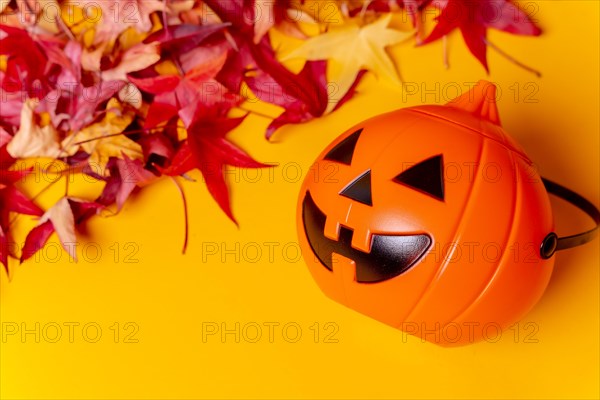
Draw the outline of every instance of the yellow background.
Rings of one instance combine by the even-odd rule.
[[[335,114],[308,124],[282,129],[271,144],[261,137],[269,120],[253,115],[231,137],[259,160],[280,163],[270,176],[265,170],[256,183],[250,179],[230,180],[234,211],[241,225],[239,230],[219,210],[201,183],[184,183],[190,206],[191,237],[187,255],[180,255],[183,233],[183,218],[177,189],[166,179],[140,192],[117,217],[92,219],[82,244],[93,242],[103,250],[100,262],[70,263],[64,252],[60,263],[32,262],[13,268],[12,281],[0,273],[2,322],[26,323],[29,328],[54,322],[63,326],[63,336],[56,344],[28,335],[23,343],[19,335],[7,337],[1,344],[0,397],[5,398],[316,398],[508,398],[599,398],[599,241],[557,254],[555,273],[543,298],[514,331],[506,331],[499,341],[447,350],[408,336],[326,299],[313,282],[302,260],[294,262],[296,248],[295,207],[301,181],[293,179],[298,166],[304,174],[320,151],[342,131],[368,117],[404,106],[447,101],[430,94],[423,100],[420,93],[403,98],[401,87],[377,82],[371,75],[360,88],[360,94]],[[499,105],[503,125],[524,147],[544,175],[568,186],[599,204],[599,3],[595,1],[539,1],[536,16],[545,33],[539,38],[518,37],[491,31],[489,39],[512,55],[544,72],[539,79],[489,50],[491,75],[486,78],[497,83],[503,92]],[[480,65],[468,53],[459,34],[449,37],[451,69],[443,69],[441,42],[418,49],[404,43],[393,50],[404,80],[431,88],[451,82],[472,82],[487,76]],[[255,344],[228,334],[224,343],[217,334],[202,341],[202,322],[263,325],[262,338]],[[560,234],[588,227],[590,222],[557,200],[553,202]],[[237,263],[234,255],[207,255],[202,263],[203,247],[222,243],[232,250],[238,242],[243,256]],[[85,342],[80,327],[93,321],[103,329],[98,343]],[[298,323],[303,335],[297,343],[287,343],[280,330],[285,323]],[[123,343],[126,322],[137,324],[136,343]],[[325,343],[326,322],[335,323],[337,343]],[[138,244],[137,263],[126,263],[127,244]],[[73,343],[69,343],[65,322],[78,322]],[[264,323],[279,323],[271,344]],[[532,344],[523,340],[533,325],[539,327]],[[270,261],[265,241],[280,243]],[[257,243],[263,253],[257,263],[250,262]],[[120,323],[119,343],[115,343],[111,326]],[[316,344],[311,328],[316,322],[321,330]],[[530,103],[525,98],[533,86],[539,89]],[[510,87],[515,84],[522,90],[516,100]],[[289,242],[287,258],[280,250]],[[115,264],[114,243],[120,250]]]

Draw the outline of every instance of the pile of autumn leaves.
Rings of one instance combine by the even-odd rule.
[[[226,166],[249,168],[267,167],[227,140],[227,134],[241,124],[245,117],[232,117],[232,110],[242,111],[245,99],[250,95],[283,109],[267,128],[267,138],[284,125],[305,122],[332,112],[352,97],[365,71],[381,76],[397,80],[396,68],[385,48],[415,36],[418,44],[431,43],[458,28],[471,52],[486,67],[486,32],[489,27],[519,34],[537,35],[541,32],[523,12],[508,0],[403,0],[80,0],[73,2],[58,0],[0,0],[0,261],[7,269],[9,256],[25,261],[41,249],[54,232],[67,252],[75,259],[76,227],[108,208],[118,212],[134,189],[162,176],[183,176],[191,170],[199,168],[208,189],[225,213],[234,220],[223,170]],[[89,200],[71,197],[67,191],[50,209],[43,210],[19,188],[31,172],[22,162],[30,160],[50,160],[63,166],[58,172],[66,181],[71,174],[87,174],[104,187],[99,197]],[[287,57],[307,60],[298,74],[286,68],[272,46],[269,31],[274,29],[305,42]],[[11,234],[11,226],[20,213],[37,217],[37,225],[29,233],[21,247]],[[436,25],[427,36],[423,35],[421,14],[426,7],[440,10]],[[387,26],[395,12],[410,17],[416,30],[407,33]],[[336,63],[340,72],[335,80],[337,97],[328,97],[327,63]]]

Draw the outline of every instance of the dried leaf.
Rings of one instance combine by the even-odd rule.
[[[110,42],[127,29],[133,28],[140,32],[148,32],[152,27],[152,23],[149,15],[156,11],[164,10],[166,4],[159,0],[80,0],[82,9],[87,10],[99,9],[101,20],[96,26],[94,43]]]
[[[254,26],[254,35],[253,40],[255,44],[258,44],[265,35],[275,24],[275,9],[276,3],[272,0],[254,0],[254,18],[256,22]]]
[[[133,121],[134,114],[132,111],[125,108],[115,99],[111,99],[107,104],[106,115],[100,122],[95,123],[76,133],[74,133],[63,141],[63,145],[66,151],[70,154],[75,154],[80,148],[90,155],[89,162],[103,169],[110,157],[115,157],[119,158],[125,155],[133,159],[143,159],[142,149],[140,145],[123,134],[124,129]]]
[[[21,114],[20,128],[7,146],[8,153],[14,158],[23,158],[42,157],[55,158],[59,156],[60,152],[60,146],[58,140],[58,134],[52,125],[47,125],[43,127],[38,125],[34,111],[39,102],[33,98],[26,101]]]
[[[160,60],[158,43],[152,43],[150,44],[139,44],[124,52],[120,61],[116,67],[101,72],[102,79],[107,81],[118,80],[126,80],[128,73],[144,69],[154,64]]]
[[[62,246],[76,263],[77,261],[76,246],[75,223],[73,214],[67,197],[63,197],[42,216],[39,221],[37,226],[28,234],[22,254],[21,261],[22,262],[29,258],[43,247],[53,232],[56,232]]]

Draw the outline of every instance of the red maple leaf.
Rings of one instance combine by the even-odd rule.
[[[256,161],[245,152],[226,139],[227,133],[240,125],[246,117],[238,118],[215,117],[203,115],[202,111],[197,111],[188,129],[188,138],[181,146],[175,155],[170,167],[163,171],[166,175],[174,176],[183,174],[195,168],[199,169],[202,174],[211,195],[230,219],[237,224],[230,205],[228,188],[224,175],[224,166],[232,166],[244,168],[262,168],[271,166]]]
[[[439,0],[431,3],[443,10],[437,19],[438,22],[428,37],[423,40],[422,44],[430,43],[439,39],[456,29],[460,30],[467,46],[471,52],[481,63],[489,73],[486,54],[487,46],[487,29],[492,28],[513,34],[537,36],[541,34],[541,30],[525,13],[509,0]]]
[[[230,92],[213,78],[221,67],[202,66],[186,72],[184,76],[176,75],[165,75],[148,78],[140,78],[128,77],[140,90],[156,95],[148,111],[148,115],[144,123],[144,128],[151,128],[178,115],[184,120],[185,110],[189,107],[195,107],[196,103],[200,102],[207,108],[221,110],[225,114],[230,108],[239,103],[241,97]],[[204,67],[212,69],[209,71],[200,71]],[[219,60],[209,60],[206,62],[213,62]]]
[[[277,58],[268,35],[263,36],[259,42],[255,43],[252,4],[252,0],[245,1],[239,0],[224,2],[216,0],[206,0],[206,4],[223,20],[231,22],[230,33],[236,48],[231,50],[227,61],[215,78],[232,91],[239,92],[243,82],[246,82],[254,94],[263,101],[283,107],[285,111],[269,125],[265,137],[270,138],[278,128],[286,124],[305,122],[321,116],[326,112],[329,100],[328,95],[326,73],[327,64],[325,60],[307,62],[302,71],[296,74],[287,69]],[[338,106],[350,98],[363,74],[358,74],[354,84],[348,93],[341,94],[344,100]],[[278,8],[287,7],[289,2],[280,0],[273,5]]]
[[[55,232],[55,228],[50,220],[48,220],[43,223],[33,228],[28,234],[24,245],[21,253],[20,262],[22,263],[33,256],[37,252],[42,249],[49,239],[51,235]]]
[[[117,207],[117,211],[121,210],[126,201],[138,185],[142,186],[155,179],[156,177],[153,173],[144,168],[140,160],[132,160],[124,154],[122,158],[111,157],[105,168],[110,172],[110,176],[106,180],[106,184],[100,196],[95,203],[106,206],[116,203]]]
[[[190,50],[194,49],[213,35],[223,31],[223,29],[230,25],[228,22],[223,24],[203,25],[183,24],[166,27],[152,34],[145,39],[144,43],[148,44],[154,42],[160,42],[161,52],[164,57],[178,57]]]
[[[78,131],[88,125],[100,114],[105,111],[99,110],[99,106],[115,95],[127,84],[123,81],[113,80],[115,81],[101,81],[90,86],[85,86],[80,82],[75,82],[69,86],[56,88],[50,92],[48,96],[41,101],[38,110],[42,112],[44,111],[49,113],[54,126],[59,129]]]
[[[63,247],[69,254],[74,261],[77,262],[77,255],[73,244],[76,243],[75,228],[75,219],[72,207],[77,201],[72,200],[67,197],[63,197],[56,202],[40,219],[37,226],[31,230],[27,236],[21,255],[20,261],[23,262],[35,254],[35,253],[43,248],[52,234],[56,233]]]
[[[318,114],[321,106],[316,100],[309,86],[304,86],[298,83],[298,76],[290,71],[277,60],[268,36],[264,36],[258,44],[254,44],[254,27],[252,19],[248,18],[247,11],[242,0],[234,0],[225,2],[216,0],[208,0],[204,2],[223,20],[231,22],[231,33],[234,38],[239,49],[239,59],[225,65],[224,69],[230,73],[245,74],[249,69],[247,64],[251,62],[256,68],[271,76],[278,84],[285,88],[290,87],[295,87],[295,97],[308,107],[313,115]],[[231,81],[224,76],[220,76],[226,81]]]
[[[218,110],[225,113],[240,101],[239,95],[230,92],[214,79],[227,60],[227,51],[229,46],[224,39],[216,34],[229,24],[221,24],[210,26],[184,25],[164,28],[145,39],[147,43],[156,42],[160,43],[162,55],[171,59],[179,66],[181,74],[159,75],[152,71],[146,71],[146,76],[128,76],[129,80],[141,90],[155,96],[148,111],[148,116],[144,124],[144,128],[151,128],[178,115],[183,118],[188,107],[195,108],[198,101],[208,108]],[[213,41],[205,45],[199,46],[211,36]]]
[[[45,84],[46,80],[44,75],[47,63],[47,58],[39,46],[39,40],[35,41],[26,30],[5,25],[0,24],[0,55],[4,55],[8,57],[7,63],[6,76],[2,83],[2,89],[11,92],[19,91],[23,90],[28,92],[32,95],[37,91],[41,90]]]
[[[40,208],[31,201],[28,197],[15,187],[15,184],[25,177],[31,171],[27,170],[15,171],[9,170],[11,164],[7,162],[5,165],[0,165],[0,263],[4,266],[8,274],[8,256],[12,255],[14,242],[10,236],[10,212],[29,215],[40,216],[44,213]],[[1,157],[6,160],[4,155]]]

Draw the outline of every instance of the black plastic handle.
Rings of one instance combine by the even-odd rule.
[[[597,236],[600,223],[600,210],[592,203],[580,195],[565,187],[545,178],[541,178],[548,193],[552,194],[570,203],[584,212],[594,220],[596,226],[588,231],[564,237],[559,237],[554,233],[549,234],[544,240],[540,248],[540,253],[543,258],[548,258],[556,251],[570,248],[584,244],[592,240]]]

